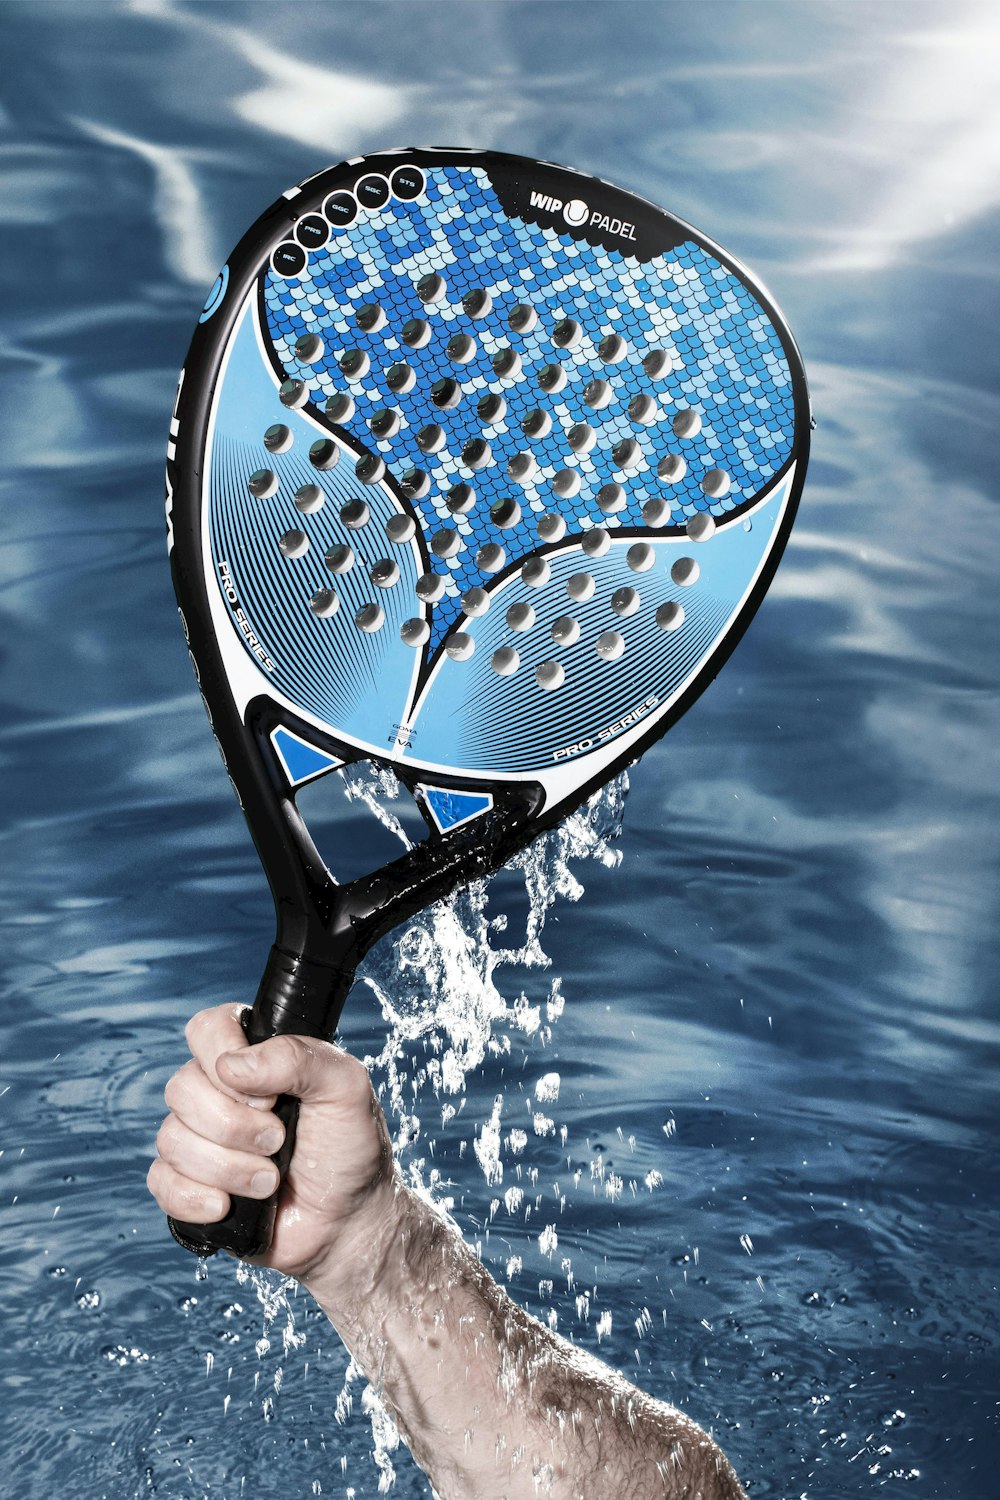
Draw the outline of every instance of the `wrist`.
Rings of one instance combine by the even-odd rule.
[[[412,1194],[394,1169],[331,1240],[329,1247],[297,1278],[320,1304],[338,1328],[356,1318],[357,1310],[383,1294],[398,1272],[402,1254],[400,1246],[406,1237],[408,1220],[412,1217]]]

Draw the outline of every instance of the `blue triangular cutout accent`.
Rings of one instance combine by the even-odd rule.
[[[493,806],[492,795],[425,786],[421,789],[432,817],[440,832],[444,833],[481,815]]]
[[[270,738],[275,751],[292,786],[300,785],[342,765],[343,761],[314,746],[283,726],[279,726],[272,731]]]

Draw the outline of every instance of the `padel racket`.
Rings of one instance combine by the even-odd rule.
[[[803,484],[811,422],[802,361],[779,311],[744,268],[698,231],[639,197],[561,166],[493,152],[406,149],[351,160],[284,192],[239,242],[202,312],[181,376],[167,454],[167,532],[180,614],[210,719],[273,892],[278,930],[245,1030],[253,1043],[282,1031],[331,1038],[359,961],[379,936],[459,883],[489,873],[633,761],[691,705],[734,648],[775,573]],[[295,804],[298,788],[360,760],[391,769],[419,804],[427,838],[374,874],[339,885],[320,858]],[[178,1241],[197,1252],[263,1253],[269,1243],[276,1203],[234,1199],[228,1218],[213,1226],[171,1223]],[[277,1162],[284,1171],[292,1146],[296,1103],[280,1101],[289,1136]]]

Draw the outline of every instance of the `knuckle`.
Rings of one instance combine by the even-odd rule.
[[[168,1081],[164,1091],[164,1099],[169,1109],[179,1114],[189,1105],[196,1082],[203,1072],[196,1061],[190,1060],[175,1071]]]

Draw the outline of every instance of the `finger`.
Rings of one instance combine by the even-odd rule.
[[[356,1109],[373,1100],[370,1080],[364,1065],[341,1048],[320,1040],[280,1034],[254,1046],[232,1051],[217,1058],[219,1077],[236,1091],[242,1090],[248,1093],[291,1094],[304,1102],[334,1104]]]
[[[193,1132],[219,1147],[270,1156],[278,1150],[284,1138],[284,1125],[273,1112],[249,1104],[215,1086],[196,1061],[192,1060],[177,1071],[168,1082],[163,1095],[169,1110]]]
[[[244,1006],[226,1004],[197,1012],[186,1025],[186,1039],[192,1054],[213,1083],[231,1096],[258,1108],[272,1109],[276,1098],[264,1091],[262,1095],[245,1092],[222,1081],[217,1072],[216,1063],[220,1054],[246,1050],[250,1047],[240,1022]]]
[[[147,1186],[160,1208],[166,1213],[183,1221],[197,1223],[212,1223],[221,1220],[228,1213],[230,1205],[228,1194],[187,1178],[163,1160],[157,1158],[151,1165],[147,1174]]]
[[[174,1115],[169,1115],[161,1127],[156,1144],[160,1158],[185,1178],[207,1187],[221,1189],[226,1193],[258,1199],[268,1198],[279,1185],[279,1170],[267,1156],[221,1147],[193,1131]]]

